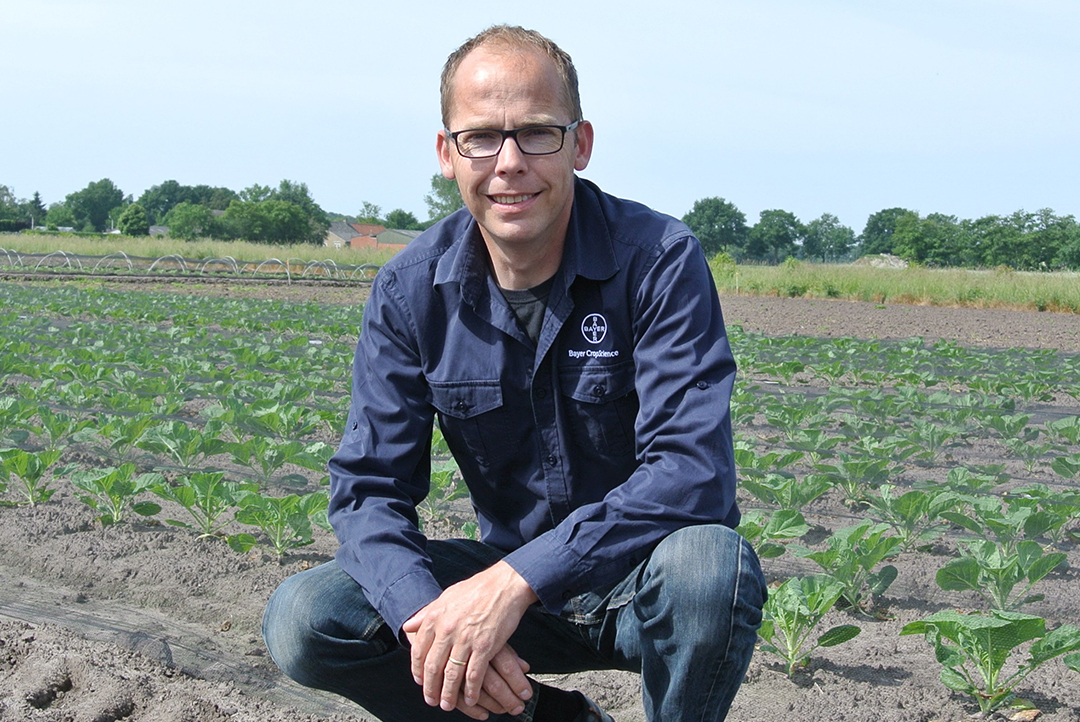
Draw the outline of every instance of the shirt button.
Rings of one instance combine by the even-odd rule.
[[[456,410],[462,412],[466,411],[468,407],[465,401],[458,401],[454,406]]]
[[[555,454],[550,454],[546,457],[546,461],[549,466],[553,466],[557,463],[558,459]]]
[[[706,390],[709,386],[708,382],[702,381],[698,381],[696,385],[699,390]]]
[[[597,384],[593,387],[592,391],[592,395],[599,398],[604,396],[606,392],[605,386]]]
[[[535,390],[535,396],[540,399],[546,398],[546,389],[541,387]]]

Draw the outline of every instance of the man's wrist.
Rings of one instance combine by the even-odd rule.
[[[526,580],[512,567],[507,562],[500,560],[494,567],[500,567],[499,573],[506,575],[507,583],[505,587],[506,591],[516,607],[523,611],[540,599]]]

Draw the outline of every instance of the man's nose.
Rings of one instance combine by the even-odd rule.
[[[517,142],[516,137],[508,137],[504,141],[497,157],[496,172],[500,174],[510,174],[522,172],[527,168],[527,157],[521,150]]]

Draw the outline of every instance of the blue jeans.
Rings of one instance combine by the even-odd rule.
[[[666,722],[723,720],[744,676],[753,651],[767,590],[757,559],[750,545],[731,529],[718,525],[687,527],[668,536],[627,578],[602,594],[587,593],[570,599],[560,614],[552,614],[535,605],[528,610],[509,643],[531,666],[531,673],[563,673],[603,669],[627,670],[641,673],[644,705],[649,720]],[[345,696],[385,722],[407,722],[467,720],[465,715],[427,706],[410,672],[409,653],[369,603],[359,585],[332,561],[288,578],[272,595],[263,618],[263,635],[274,662],[297,683]],[[485,569],[500,559],[503,553],[482,543],[465,540],[431,541],[428,546],[436,578],[443,588]],[[531,720],[531,705],[518,719]],[[491,720],[510,718],[492,715]]]

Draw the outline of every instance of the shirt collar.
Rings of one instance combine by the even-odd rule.
[[[619,268],[610,234],[600,200],[601,190],[591,182],[575,177],[575,197],[559,272],[565,279],[565,287],[569,287],[575,277],[580,276],[594,280],[605,280],[614,275]],[[450,218],[446,231],[454,240],[438,262],[433,285],[458,283],[461,289],[462,300],[471,305],[475,304],[487,287],[487,279],[490,273],[477,222],[463,208],[459,218]]]

